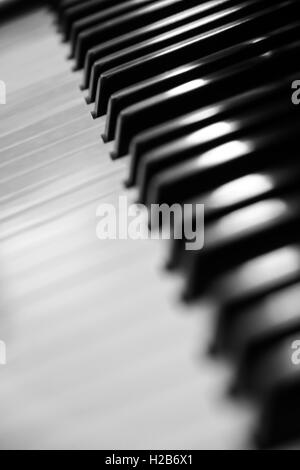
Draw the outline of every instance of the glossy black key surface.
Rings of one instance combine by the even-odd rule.
[[[227,317],[229,323],[223,333],[223,346],[235,361],[237,361],[241,369],[241,374],[247,374],[247,360],[253,355],[265,344],[276,339],[292,332],[296,329],[300,329],[300,283],[294,283],[293,285],[282,288],[265,296],[248,306],[241,309],[234,315]]]
[[[169,30],[173,26],[184,24],[189,21],[189,19],[193,13],[197,14],[199,7],[194,7],[163,20],[152,23],[143,28],[139,28],[129,33],[118,36],[106,42],[100,44],[88,50],[84,67],[84,77],[82,89],[86,89],[89,86],[92,68],[97,60],[102,59],[107,55],[112,54],[132,45],[137,44],[138,40],[144,40]]]
[[[39,0],[27,0],[26,2],[23,0],[0,0],[0,24],[15,19],[20,15],[25,13],[30,10],[36,8],[39,3]]]
[[[271,8],[267,8],[258,13],[253,14],[246,18],[216,29],[192,39],[184,41],[155,53],[149,54],[126,64],[116,67],[102,74],[98,83],[97,98],[100,102],[96,104],[101,114],[106,112],[108,101],[111,95],[117,91],[164,72],[176,67],[186,64],[190,61],[194,61],[220,50],[220,44],[222,44],[222,49],[236,44],[244,40],[256,38],[258,34],[265,34],[270,31],[282,26],[282,16],[284,15],[292,22],[297,15],[298,9],[300,14],[300,4],[292,2],[284,2]]]
[[[98,10],[98,13],[90,15],[75,22],[71,30],[71,52],[70,57],[74,58],[76,54],[76,51],[80,52],[80,39],[84,34],[97,29],[105,31],[111,22],[118,21],[120,17],[128,15],[140,10],[141,8],[155,3],[155,0],[127,0],[119,4],[113,4],[106,8]],[[84,63],[84,55],[80,61],[76,60],[76,69],[81,68]]]
[[[62,20],[62,28],[64,35],[64,37],[67,41],[70,37],[70,34],[72,26],[75,22],[84,18],[92,14],[96,13],[114,5],[121,4],[126,2],[126,0],[90,0],[85,2],[79,2],[70,6],[64,10],[64,14]]]
[[[237,63],[237,62],[252,58],[274,47],[289,43],[296,39],[299,35],[300,22],[272,32],[264,38],[258,38],[226,49],[201,60],[194,62],[143,82],[135,86],[127,88],[112,96],[109,103],[104,140],[108,141],[114,138],[118,115],[126,107],[182,84],[200,78],[209,73],[217,72],[224,68]],[[99,110],[95,107],[95,115],[99,115]]]
[[[77,8],[84,7],[88,7],[88,5],[92,2],[97,1],[99,0],[68,0],[62,1],[58,0],[54,0],[50,2],[57,8],[58,12],[58,21],[61,27],[62,31],[64,30],[64,26],[67,21],[66,17],[69,11]]]
[[[231,350],[233,345],[231,339],[233,332],[234,325],[237,324],[242,313],[250,308],[255,309],[258,304],[269,295],[277,292],[281,289],[291,286],[300,282],[300,248],[298,244],[295,245],[289,245],[265,255],[255,258],[226,274],[213,284],[212,293],[213,297],[217,300],[220,306],[214,339],[212,345],[213,351],[221,352]]]
[[[192,28],[192,23],[198,19],[204,18],[208,11],[210,14],[222,7],[219,6],[224,5],[224,0],[210,0],[195,7],[187,9],[177,14],[138,29],[103,43],[89,50],[86,57],[83,88],[87,88],[90,82],[90,97],[89,101],[94,101],[98,79],[103,71],[114,66],[122,64],[128,60],[124,50],[130,46],[138,46],[132,50],[132,54],[143,54],[141,46],[142,42],[151,38],[157,43],[156,50],[163,46],[158,36],[162,34],[175,29],[184,25],[188,25],[188,29]],[[225,0],[229,6],[235,4],[240,0]],[[93,78],[91,81],[91,75],[93,67]],[[114,54],[109,61],[110,54]],[[103,64],[100,59],[105,59]],[[98,72],[98,65],[100,66]]]
[[[300,409],[298,403],[300,391],[300,251],[299,241],[300,203],[300,168],[298,146],[300,126],[297,114],[298,108],[291,103],[292,83],[299,78],[300,26],[300,4],[298,0],[280,0],[272,5],[266,0],[119,0],[57,0],[62,28],[66,38],[70,38],[77,67],[85,66],[82,88],[89,88],[89,102],[95,99],[94,118],[103,115],[108,111],[104,136],[106,141],[116,138],[113,158],[131,155],[127,185],[138,185],[139,200],[149,206],[153,203],[186,203],[205,208],[205,226],[197,227],[195,212],[186,216],[192,226],[205,235],[205,245],[192,251],[187,250],[187,235],[172,242],[170,266],[180,268],[185,280],[184,298],[193,299],[203,294],[212,296],[217,312],[213,347],[232,361],[236,371],[236,390],[244,393],[257,404],[260,414],[256,437],[259,446],[279,445],[300,435]],[[183,221],[175,217],[174,223],[182,225]]]
[[[300,163],[291,161],[284,164],[280,162],[277,166],[271,165],[270,169],[257,173],[251,173],[222,185],[211,191],[191,200],[185,201],[194,205],[199,204],[205,205],[205,223],[206,227],[213,221],[233,211],[262,200],[279,195],[288,190],[298,187],[300,180]],[[239,282],[239,277],[240,271],[236,270],[230,277],[226,276],[224,280],[217,285],[216,294],[220,300],[224,310],[231,310],[241,304],[243,300],[247,301]],[[182,266],[185,260],[185,248],[186,238],[184,237],[172,241],[172,247],[169,258],[168,267],[170,269],[178,268]],[[195,214],[189,222],[190,226],[195,226]],[[241,282],[245,279],[244,271],[241,271]],[[242,298],[238,301],[240,293]]]
[[[225,121],[218,121],[195,132],[146,154],[140,166],[137,183],[139,187],[139,202],[147,204],[159,204],[166,203],[171,204],[181,202],[186,199],[196,196],[200,188],[197,183],[197,164],[201,159],[202,154],[220,145],[224,145],[233,140],[243,139],[253,131],[263,129],[267,132],[274,130],[281,124],[282,120],[293,122],[296,118],[296,110],[283,98],[280,102],[267,108],[264,107],[254,111],[235,115]],[[170,168],[169,172],[163,171]]]
[[[167,33],[161,34],[152,39],[140,42],[136,45],[123,49],[119,52],[108,56],[103,59],[96,62],[93,68],[90,85],[91,99],[93,101],[96,95],[97,84],[100,76],[106,71],[123,63],[127,63],[145,55],[173,45],[180,41],[199,35],[233,21],[249,14],[261,7],[261,0],[253,2],[240,4],[230,7],[230,3],[236,4],[235,1],[224,4],[230,8],[224,8],[223,6],[213,7],[208,11],[199,15],[200,18],[178,28],[173,29]],[[207,8],[208,4],[204,2],[201,9]],[[98,114],[98,108],[96,107],[96,114]]]
[[[234,212],[223,217],[209,226],[205,231],[206,241],[205,249],[189,253],[187,269],[188,273],[185,293],[185,297],[189,299],[199,295],[221,274],[250,259],[289,243],[297,241],[296,227],[299,223],[299,195],[289,196],[285,195],[279,198],[260,202]]]
[[[300,330],[299,328],[291,334],[285,336],[277,340],[264,345],[261,350],[251,362],[247,371],[248,382],[260,399],[260,414],[256,434],[256,442],[259,447],[266,447],[287,445],[299,436],[300,432],[300,409],[299,405],[300,387]],[[289,304],[294,299],[288,299]]]
[[[187,5],[186,0],[160,0],[126,14],[120,16],[102,25],[89,28],[79,33],[78,39],[76,42],[75,58],[77,68],[81,68],[84,64],[86,54],[89,49],[94,46],[115,37],[116,31],[120,34],[124,34],[155,21],[187,9]],[[189,0],[189,6],[197,5],[199,1],[195,0]]]
[[[127,187],[135,184],[140,163],[142,162],[145,155],[150,151],[171,142],[176,139],[187,135],[221,120],[227,119],[231,117],[233,113],[250,111],[263,106],[267,107],[285,94],[290,93],[290,85],[297,76],[290,76],[289,78],[263,87],[260,87],[232,98],[218,102],[208,107],[176,119],[167,122],[160,126],[156,126],[147,131],[141,133],[136,136],[131,143],[129,152],[131,156],[129,176],[126,182]]]
[[[271,293],[300,281],[300,248],[299,244],[285,246],[270,253],[256,258],[236,268],[219,279],[213,286],[213,294],[220,305],[222,315],[220,315],[221,321],[220,332],[230,321],[230,316],[242,309],[250,305]]]
[[[299,53],[300,41],[290,45],[241,63],[223,70],[219,73],[209,75],[181,86],[132,106],[123,111],[120,115],[118,122],[115,146],[113,157],[118,158],[127,154],[131,140],[136,134],[161,122],[211,104],[216,101],[267,83],[283,75],[298,71],[299,67],[296,57]]]

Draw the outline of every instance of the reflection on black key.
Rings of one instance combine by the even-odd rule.
[[[294,323],[293,333],[283,334],[261,345],[244,360],[244,376],[240,375],[239,386],[249,394],[259,399],[261,412],[256,437],[258,445],[262,447],[268,447],[282,444],[294,439],[300,433],[300,410],[299,405],[300,383],[300,327]],[[284,293],[282,300],[287,305],[292,304],[289,308],[288,314],[294,315],[299,317],[299,294],[295,293],[288,299],[284,299]]]
[[[53,0],[52,4],[58,9],[58,19],[61,24],[63,23],[65,14],[69,9],[79,5],[88,3],[92,0],[60,0],[62,1],[57,0]]]
[[[271,48],[289,43],[298,37],[299,27],[300,23],[296,23],[267,34],[266,37],[254,39],[223,50],[197,61],[185,65],[137,84],[131,87],[126,88],[112,95],[109,104],[106,129],[106,140],[111,140],[114,136],[117,119],[119,114],[124,108],[162,92],[192,80],[203,77],[203,75],[219,71],[223,68],[228,67],[248,58],[255,57]],[[100,111],[96,105],[95,110],[95,116],[99,115]]]
[[[135,185],[139,166],[147,152],[165,144],[169,143],[178,138],[182,137],[199,130],[216,122],[230,118],[235,113],[249,110],[254,110],[258,107],[268,107],[290,90],[290,85],[296,77],[292,76],[277,83],[258,88],[221,102],[179,118],[167,122],[161,126],[157,126],[139,134],[132,141],[129,152],[131,156],[130,163],[130,173],[126,182],[127,186]]]
[[[286,244],[295,242],[297,238],[297,227],[299,223],[300,213],[299,204],[300,200],[298,194],[290,196],[286,196],[257,203],[229,214],[211,225],[205,230],[206,246],[202,251],[189,252],[189,262],[185,298],[190,298],[201,294],[216,277],[255,256],[269,252]]]
[[[90,48],[102,42],[113,38],[117,34],[124,34],[128,32],[152,22],[163,18],[181,11],[187,8],[186,0],[161,0],[149,5],[118,17],[102,25],[89,28],[81,32],[78,37],[75,54],[76,66],[79,68],[84,65],[85,56],[89,48]],[[197,5],[199,1],[195,0],[189,0],[189,6]]]
[[[112,69],[103,73],[98,83],[98,90],[97,95],[100,102],[96,105],[102,114],[106,112],[107,104],[111,94],[119,90],[179,66],[186,64],[190,61],[196,60],[220,50],[220,44],[225,48],[236,44],[244,40],[251,39],[272,30],[282,26],[282,14],[292,22],[300,9],[300,5],[292,1],[282,3],[245,18],[216,29],[192,39],[184,41],[155,53],[149,54],[143,57]]]
[[[233,140],[242,139],[254,131],[263,129],[267,132],[274,130],[281,125],[282,120],[291,121],[297,119],[296,110],[285,98],[271,107],[235,115],[230,119],[219,121],[181,139],[177,140],[146,155],[140,165],[138,177],[139,193],[139,202],[144,203],[167,203],[172,204],[196,196],[202,188],[197,183],[197,163],[201,159],[201,155],[209,150]],[[170,168],[169,172],[163,171]]]
[[[100,31],[106,28],[111,21],[115,20],[117,21],[122,15],[129,14],[142,7],[151,4],[155,0],[128,0],[119,4],[112,5],[108,8],[99,10],[97,14],[93,14],[74,23],[71,33],[71,57],[74,57],[80,46],[80,33],[87,35],[89,31],[94,31],[96,27]],[[77,62],[77,68],[81,68],[83,64],[83,58],[82,61]]]
[[[227,350],[235,351],[240,338],[232,339],[234,334],[240,335],[235,325],[239,325],[240,320],[245,312],[251,311],[259,309],[266,297],[282,289],[297,283],[300,281],[300,249],[299,245],[290,245],[254,259],[240,266],[224,276],[215,283],[213,287],[213,294],[220,304],[220,311],[217,324],[216,334],[214,342],[214,350],[220,351]],[[286,317],[283,315],[282,320]]]
[[[173,242],[170,265],[181,268],[186,281],[184,296],[189,299],[210,293],[219,308],[214,346],[237,365],[236,388],[258,401],[261,412],[257,438],[261,446],[275,445],[300,434],[298,398],[300,390],[300,252],[298,231],[300,219],[300,169],[298,145],[300,127],[296,107],[291,104],[291,83],[300,78],[299,54],[300,50],[299,25],[300,4],[298,0],[281,0],[272,6],[268,0],[145,0],[53,0],[59,7],[61,25],[66,38],[71,38],[71,49],[78,67],[85,65],[83,88],[90,86],[89,101],[95,100],[94,118],[108,112],[104,137],[107,142],[116,137],[114,159],[132,153],[128,185],[138,184],[140,190],[139,199],[149,206],[153,203],[205,204],[205,227],[197,227],[195,212],[188,215],[189,222],[200,231],[195,238],[199,240],[205,231],[205,246],[189,251],[187,236]],[[175,219],[174,224],[184,223]]]
[[[300,328],[295,332],[265,346],[248,372],[252,377],[253,383],[260,385],[262,402],[259,423],[256,435],[257,444],[261,447],[265,447],[276,446],[288,443],[299,437],[300,429],[300,410],[299,406],[300,386],[300,366],[299,362],[300,354]]]
[[[173,89],[168,92],[142,102],[128,108],[121,113],[118,123],[115,150],[112,157],[117,158],[127,154],[131,140],[137,133],[172,117],[179,116],[196,109],[210,104],[215,101],[222,98],[232,96],[257,86],[262,85],[283,75],[283,73],[288,74],[298,71],[299,66],[296,59],[300,50],[300,41],[288,46],[284,47],[270,53],[261,55],[256,58],[243,62],[224,70],[220,73],[212,74]]]
[[[227,349],[238,361],[247,373],[247,359],[254,355],[256,350],[266,343],[300,328],[300,283],[283,288],[277,292],[273,293],[245,308],[240,310],[231,322],[231,327],[227,332]],[[242,358],[246,358],[245,365]]]
[[[121,3],[125,3],[125,0],[90,0],[85,2],[78,2],[69,7],[65,9],[64,14],[62,20],[62,27],[66,41],[70,36],[71,29],[74,22],[87,16],[96,13],[114,5]]]
[[[220,186],[215,189],[192,200],[185,201],[185,203],[200,204],[205,204],[205,221],[206,227],[213,221],[233,211],[267,198],[277,196],[287,191],[298,187],[300,179],[300,163],[294,161],[284,164],[283,163],[259,173],[251,173]],[[229,282],[227,276],[223,282],[225,287],[219,286],[219,294],[222,304],[224,310],[232,310],[238,304],[238,300],[234,296],[234,292],[237,296],[243,289],[239,289],[235,292],[234,287],[240,285],[237,279],[231,283]],[[185,246],[186,240],[184,236],[182,239],[172,240],[172,248],[168,263],[168,268],[172,269],[180,267],[185,260]],[[193,216],[193,220],[189,222],[191,226],[195,226],[195,216]],[[236,278],[240,276],[237,273]],[[244,275],[240,277],[244,279]]]
[[[138,43],[138,44],[122,50],[117,53],[110,55],[99,61],[94,65],[90,83],[91,93],[91,100],[93,100],[96,94],[96,89],[99,77],[106,71],[123,63],[127,63],[152,52],[158,51],[168,46],[175,44],[179,41],[199,35],[207,31],[221,27],[223,25],[247,15],[261,6],[261,0],[258,2],[241,4],[234,7],[223,9],[220,11],[206,16],[201,18],[196,21],[192,21],[188,24],[172,30],[149,40]],[[95,111],[96,115],[100,113],[100,96],[97,100],[97,105]],[[260,54],[258,50],[256,54]],[[102,107],[102,112],[105,110]]]
[[[225,4],[224,0],[209,0],[209,1],[188,9],[177,14],[135,30],[127,34],[116,37],[109,41],[99,44],[88,51],[85,63],[85,72],[83,88],[87,88],[90,82],[90,79],[92,68],[96,61],[102,59],[111,54],[122,51],[122,50],[131,46],[135,46],[144,41],[151,38],[156,39],[158,35],[165,33],[179,27],[190,23],[204,16],[206,11],[212,12],[221,7],[225,8]],[[94,69],[93,72],[96,88],[99,76]],[[234,5],[241,0],[226,0],[228,5]],[[91,95],[93,101],[95,97],[95,90],[91,89]],[[123,59],[120,63],[124,63]]]
[[[266,37],[243,43],[226,49],[195,62],[189,64],[143,82],[135,86],[127,88],[113,95],[110,99],[106,124],[105,140],[112,140],[114,136],[118,116],[120,112],[128,106],[187,82],[200,78],[207,74],[217,72],[224,68],[242,61],[255,57],[260,54],[267,51],[271,48],[290,42],[298,36],[300,23],[296,23],[295,25],[289,26],[272,33]],[[96,106],[95,111],[95,116],[98,117],[99,111]]]

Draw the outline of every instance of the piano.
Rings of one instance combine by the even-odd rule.
[[[300,263],[299,224],[300,215],[299,112],[297,94],[300,77],[300,5],[298,0],[167,0],[68,0],[41,2],[0,1],[0,81],[6,85],[6,104],[0,104],[0,342],[6,353],[5,365],[0,365],[0,449],[227,449],[300,449]],[[117,206],[120,196],[149,208],[154,204],[202,204],[205,210],[205,247],[188,251],[184,239],[100,239],[96,237],[97,209],[102,203]],[[195,214],[189,214],[189,222],[195,223]]]

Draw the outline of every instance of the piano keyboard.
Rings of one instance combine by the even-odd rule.
[[[5,449],[218,449],[299,448],[300,418],[298,399],[300,376],[296,346],[300,338],[299,296],[300,268],[299,226],[300,212],[297,106],[292,103],[292,84],[300,78],[299,55],[300,6],[298,0],[282,0],[273,5],[263,0],[62,0],[35,7],[0,24],[0,77],[7,85],[7,105],[0,105],[0,202],[1,206],[0,259],[0,338],[7,346],[7,364],[0,367],[0,448]],[[121,195],[146,205],[198,203],[205,205],[205,247],[199,251],[185,251],[185,240],[99,240],[96,236],[96,211],[99,204],[116,204]]]

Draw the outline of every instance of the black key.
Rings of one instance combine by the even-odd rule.
[[[261,402],[259,423],[256,434],[256,442],[261,447],[267,447],[283,445],[299,437],[300,429],[300,410],[299,406],[300,386],[300,368],[299,363],[300,353],[300,327],[291,334],[287,335],[280,339],[266,344],[256,356],[252,358],[247,371],[248,381],[259,397]],[[293,299],[287,299],[287,304],[293,301]]]
[[[166,93],[157,96],[127,108],[120,115],[118,122],[115,149],[112,156],[118,158],[127,154],[133,136],[146,129],[177,116],[183,115],[198,108],[209,105],[225,97],[229,97],[267,83],[273,80],[297,71],[299,67],[296,58],[299,53],[300,42],[290,45],[241,63],[223,70],[219,73],[209,75],[173,89]]]
[[[299,185],[300,177],[300,164],[297,162],[285,162],[259,173],[251,173],[223,185],[190,201],[184,201],[194,205],[199,204],[205,204],[205,222],[206,226],[213,221],[235,210],[241,209],[247,205],[255,203],[267,198],[278,196],[285,191],[295,188]],[[232,274],[233,282],[230,281],[231,277],[227,276],[220,283],[217,288],[224,312],[228,310],[232,311],[234,307],[238,308],[242,301],[249,299],[244,295],[244,290],[239,285],[239,270],[237,270],[237,275]],[[167,268],[172,269],[181,267],[184,263],[185,259],[185,245],[186,241],[184,235],[181,239],[173,240]],[[189,221],[190,226],[195,226],[195,216],[193,216],[191,221]],[[246,277],[241,274],[241,282]],[[239,293],[241,293],[241,299],[239,300]],[[234,290],[236,285],[237,291]]]
[[[58,0],[57,3],[57,7],[60,14],[65,14],[63,13],[67,10],[66,9],[74,6],[80,4],[89,2],[91,0]]]
[[[201,58],[220,50],[220,43],[224,49],[245,40],[250,39],[260,34],[266,34],[267,32],[282,26],[282,14],[290,18],[291,23],[293,20],[293,16],[297,15],[297,11],[300,6],[292,1],[270,8],[266,9],[261,12],[250,15],[245,19],[238,21],[199,36],[193,39],[187,40],[170,47],[166,48],[159,52],[150,54],[138,59],[125,64],[103,73],[98,83],[99,93],[97,91],[97,96],[100,100],[98,106],[101,112],[106,112],[107,104],[110,97],[113,93],[121,89],[139,82],[194,60],[198,60]]]
[[[92,0],[61,0],[63,1],[58,0],[54,0],[51,2],[58,12],[58,20],[61,25],[64,21],[64,17],[68,9],[78,6],[81,4],[85,4],[91,1]]]
[[[205,231],[206,245],[202,251],[188,251],[187,268],[188,275],[185,292],[185,298],[190,299],[202,294],[205,290],[217,277],[252,258],[276,249],[286,244],[295,242],[297,238],[296,228],[299,223],[299,195],[286,196],[257,203],[229,214],[207,227]]]
[[[300,22],[270,33],[267,37],[245,42],[236,46],[231,47],[201,60],[194,62],[143,82],[135,86],[127,88],[113,95],[110,99],[108,110],[104,140],[108,141],[113,139],[119,114],[126,107],[182,84],[202,77],[207,74],[217,72],[221,69],[237,63],[246,59],[255,57],[271,48],[289,43],[299,37]],[[95,116],[99,115],[99,111],[96,106],[95,111]]]
[[[173,141],[174,139],[182,137],[201,129],[216,122],[230,118],[232,114],[241,111],[252,110],[263,106],[268,107],[284,94],[290,90],[290,85],[297,76],[292,76],[284,80],[264,87],[260,87],[240,95],[214,104],[201,110],[167,122],[161,126],[157,126],[136,136],[131,143],[129,154],[131,155],[130,164],[130,170],[126,185],[130,187],[136,183],[138,168],[146,153],[158,147]]]
[[[120,16],[102,25],[89,28],[79,33],[78,39],[76,45],[75,58],[77,68],[81,68],[84,64],[85,57],[88,50],[89,49],[94,46],[110,39],[114,38],[116,34],[124,34],[146,25],[150,23],[187,9],[187,4],[185,0],[161,0],[149,5],[126,14]],[[189,0],[189,6],[197,5],[198,4],[197,0]]]
[[[95,29],[96,28],[105,30],[112,21],[117,20],[125,15],[132,14],[142,8],[152,4],[156,0],[128,0],[119,4],[113,5],[103,10],[99,10],[97,14],[94,14],[75,22],[71,30],[71,52],[70,57],[74,57],[78,48],[79,37],[80,33],[84,34]],[[82,68],[83,60],[81,64],[76,63],[76,68]]]
[[[295,320],[293,332],[281,335],[278,331],[278,337],[261,344],[244,359],[243,374],[239,375],[239,384],[245,392],[260,401],[260,415],[259,424],[256,435],[256,442],[261,447],[268,447],[281,445],[297,437],[300,431],[300,410],[299,405],[300,383],[300,368],[299,364],[300,352],[300,329]],[[298,309],[299,318],[299,303],[294,305],[300,295],[295,294],[288,297],[283,297],[282,302],[289,308],[289,313],[293,313],[296,319]],[[284,316],[283,305],[278,308],[274,304],[273,308]]]
[[[109,7],[120,4],[125,3],[126,0],[91,0],[84,2],[80,2],[65,9],[64,12],[61,23],[64,34],[65,40],[68,40],[70,37],[71,28],[75,21],[83,19],[89,15],[97,13]]]
[[[213,286],[213,293],[217,300],[221,304],[222,316],[220,331],[229,322],[231,315],[261,299],[267,295],[296,282],[300,281],[300,246],[298,245],[290,245],[254,259],[235,269],[217,281]]]
[[[10,20],[25,12],[36,7],[39,2],[36,0],[27,0],[25,3],[24,0],[1,0],[0,5],[0,24]]]
[[[67,8],[74,6],[78,4],[85,3],[89,2],[91,0],[60,0],[62,1],[58,1],[59,5],[59,11],[64,12],[66,9]]]
[[[223,331],[223,346],[228,354],[238,362],[241,377],[248,371],[247,362],[259,350],[267,343],[273,341],[278,338],[291,333],[296,329],[300,329],[300,282],[282,288],[276,292],[270,293],[263,298],[237,311],[235,315],[227,316],[229,322]],[[298,264],[298,277],[300,268]]]
[[[139,202],[148,204],[177,203],[200,194],[197,182],[197,164],[202,154],[220,145],[225,144],[233,140],[243,139],[256,130],[271,131],[280,125],[282,120],[293,121],[297,119],[297,108],[291,106],[289,101],[283,96],[279,102],[269,108],[264,107],[251,112],[247,111],[241,114],[233,115],[230,119],[219,121],[204,128],[146,154],[139,168],[138,181],[139,189]],[[170,168],[169,172],[163,171]]]
[[[224,4],[230,8],[222,6],[215,7],[210,11],[200,14],[200,18],[182,26],[171,30],[154,38],[140,42],[138,44],[122,50],[117,53],[108,56],[103,59],[96,62],[93,68],[90,85],[91,101],[95,98],[96,94],[97,85],[99,78],[105,71],[139,58],[153,52],[158,51],[166,47],[170,47],[178,42],[220,27],[228,23],[246,16],[262,7],[262,0],[259,0],[251,3],[247,2],[234,6],[230,7],[230,3],[236,4],[236,0],[230,1],[228,5]],[[101,103],[98,97],[95,109],[96,115],[101,112],[97,105]],[[201,7],[208,6],[205,2]]]
[[[254,259],[236,268],[222,277],[213,285],[212,292],[213,297],[217,300],[220,305],[215,337],[213,344],[213,350],[218,352],[231,349],[231,333],[232,325],[236,323],[240,313],[256,306],[259,302],[274,292],[292,285],[300,281],[300,245],[289,245]]]
[[[141,42],[151,38],[155,39],[157,36],[184,25],[189,24],[198,19],[203,18],[207,11],[211,13],[219,9],[221,4],[224,6],[224,1],[220,0],[211,0],[194,7],[186,10],[154,23],[117,37],[109,41],[96,46],[88,51],[85,63],[85,74],[83,88],[87,88],[90,82],[92,68],[96,61],[105,58],[109,55],[120,52],[129,47],[139,45]],[[93,70],[95,84],[91,83],[91,96],[90,101],[95,99],[95,90],[100,74]],[[226,0],[229,6],[241,1],[242,0]],[[120,59],[117,65],[125,62],[120,55]]]

